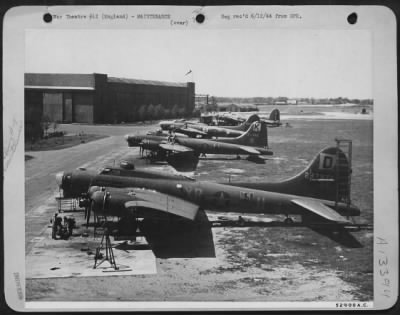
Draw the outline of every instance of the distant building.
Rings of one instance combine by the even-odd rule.
[[[179,83],[109,77],[105,74],[60,74],[38,73],[25,73],[25,115],[29,125],[29,117],[36,119],[46,116],[52,121],[67,123],[75,122],[80,123],[112,123],[129,122],[138,120],[138,109],[143,105],[156,105],[160,104],[166,109],[170,109],[176,105],[180,108],[184,108],[186,113],[191,113],[194,107],[195,95],[195,86],[194,82]]]
[[[217,111],[217,103],[215,97],[207,94],[196,94],[195,97],[195,109],[201,112]]]
[[[297,100],[295,99],[288,99],[287,102],[288,105],[296,105],[297,104]]]
[[[307,101],[299,101],[298,100],[297,105],[307,105],[311,104],[311,102]]]

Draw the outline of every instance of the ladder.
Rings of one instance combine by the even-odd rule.
[[[339,203],[345,203],[348,208],[351,204],[351,185],[352,163],[352,140],[344,139],[336,139],[336,163],[335,167],[336,177],[335,183],[336,189],[335,208],[337,209]],[[340,153],[343,152],[344,156]]]

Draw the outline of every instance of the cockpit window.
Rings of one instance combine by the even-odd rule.
[[[105,168],[101,170],[100,170],[99,174],[104,175],[113,175],[120,176],[121,174],[121,170],[117,169]]]
[[[102,168],[101,170],[100,168],[99,174],[109,174],[111,171],[111,169],[107,168]]]

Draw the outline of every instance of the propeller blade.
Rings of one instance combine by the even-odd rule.
[[[107,191],[105,188],[104,191],[103,201],[102,208],[104,214],[105,211],[105,205],[107,197]]]
[[[90,207],[88,207],[87,215],[86,219],[87,219],[86,225],[87,229],[89,225],[91,212],[94,207],[94,201],[91,201]]]

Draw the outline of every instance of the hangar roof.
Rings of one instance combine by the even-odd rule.
[[[25,88],[32,88],[65,89],[78,89],[93,90],[95,86],[95,80],[93,74],[81,74],[41,73],[25,73]]]
[[[108,77],[108,82],[111,83],[123,83],[128,84],[149,85],[163,86],[174,87],[187,87],[187,84],[185,83],[168,82],[162,81],[146,80],[134,79],[122,78],[112,77]]]
[[[57,89],[74,89],[91,90],[95,89],[95,74],[84,74],[62,73],[25,73],[25,87],[28,88]],[[187,83],[168,82],[162,81],[147,80],[111,77],[107,77],[107,83],[114,83],[131,84],[142,85],[148,85],[172,87],[187,87]]]

